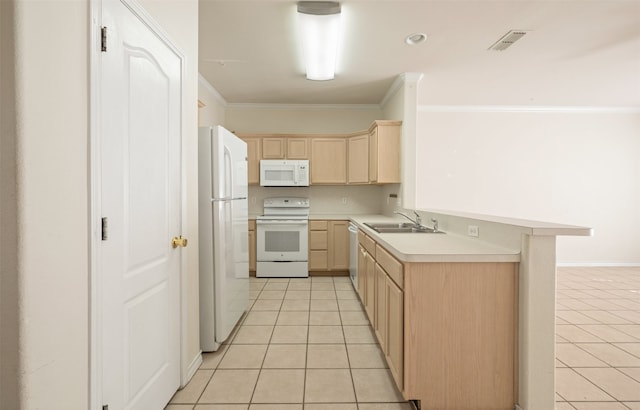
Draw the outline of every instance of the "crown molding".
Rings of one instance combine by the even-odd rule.
[[[290,104],[268,103],[228,103],[225,108],[232,109],[237,109],[241,110],[243,109],[280,110],[350,110],[357,111],[380,110],[380,104]]]
[[[397,76],[385,95],[379,104],[381,108],[385,106],[388,102],[399,90],[399,89],[408,84],[416,84],[423,78],[423,73],[411,72],[407,72],[401,74]]]
[[[512,106],[494,105],[418,105],[417,112],[464,112],[471,113],[475,112],[496,113],[568,113],[640,113],[640,107],[604,106],[600,107],[594,106],[536,106],[514,105]]]
[[[198,83],[209,91],[214,97],[218,102],[226,108],[229,104],[227,102],[217,90],[199,73],[198,76]]]

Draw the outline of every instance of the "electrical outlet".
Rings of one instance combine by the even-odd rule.
[[[341,202],[343,205],[347,205],[348,203],[348,197],[342,197]]]
[[[468,225],[468,235],[474,237],[479,237],[479,227],[474,225]]]

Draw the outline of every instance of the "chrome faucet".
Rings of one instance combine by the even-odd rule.
[[[432,221],[434,225],[433,226],[433,230],[434,232],[438,232],[438,223],[437,219],[433,218],[431,218],[431,223]]]
[[[398,211],[394,211],[394,214],[398,214],[406,218],[410,221],[415,225],[415,228],[422,228],[422,220],[420,215],[415,211],[413,211],[416,217],[415,220],[403,213]]]

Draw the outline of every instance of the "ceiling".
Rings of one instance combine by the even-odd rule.
[[[425,74],[419,85],[419,105],[523,105],[640,107],[640,0],[537,0],[438,0],[407,1],[399,0],[342,0],[342,39],[335,80],[329,81],[306,81],[297,35],[294,0],[199,0],[199,72],[230,103],[331,104],[379,104],[398,75],[405,72],[417,72]],[[512,28],[529,32],[505,51],[492,51],[487,49]],[[426,42],[412,46],[404,44],[405,36],[416,32],[428,34]]]

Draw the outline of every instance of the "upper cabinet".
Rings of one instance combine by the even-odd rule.
[[[250,185],[259,184],[259,160],[264,159],[274,159],[309,160],[311,170],[310,185],[379,184],[400,183],[400,167],[401,121],[376,120],[368,130],[347,134],[315,135],[241,134],[237,135],[248,143],[248,169]]]
[[[271,137],[267,138],[263,138],[262,143],[262,159],[284,159],[286,154],[285,150],[286,146],[285,138],[274,138]]]
[[[248,173],[248,182],[250,185],[259,184],[259,162],[262,157],[261,146],[262,138],[254,137],[249,137],[245,138],[241,137],[247,144]]]
[[[286,155],[287,159],[298,160],[304,160],[310,158],[309,147],[309,138],[301,137],[290,137],[286,139],[287,154]]]
[[[311,138],[311,158],[310,160],[311,174],[310,184],[347,184],[347,169],[346,165],[347,159],[347,144],[345,138]]]
[[[378,184],[395,183],[400,183],[400,153],[401,123],[397,121],[375,121],[369,131],[369,182]]]
[[[369,183],[369,134],[363,134],[348,138],[348,184],[365,184]]]

